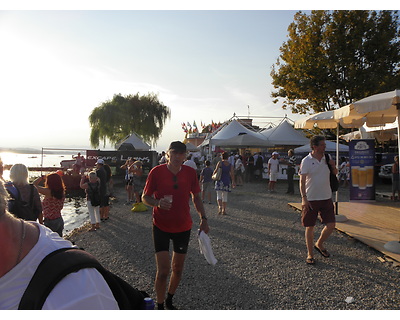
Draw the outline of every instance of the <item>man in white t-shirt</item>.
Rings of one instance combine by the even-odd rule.
[[[306,157],[302,159],[300,167],[300,191],[302,198],[302,223],[305,228],[305,237],[308,254],[306,261],[307,264],[315,264],[313,252],[315,248],[323,257],[328,258],[330,255],[324,246],[324,242],[328,239],[335,227],[335,219],[334,206],[332,200],[332,191],[330,187],[330,171],[326,161],[329,161],[331,166],[337,175],[337,169],[334,162],[331,158],[325,159],[325,152],[326,146],[325,137],[321,136],[313,136],[310,141],[312,151]],[[322,221],[325,225],[318,239],[314,245],[314,229],[318,215],[320,214]]]
[[[61,248],[72,247],[72,243],[63,239],[46,227],[36,222],[18,219],[6,211],[7,205],[7,193],[1,180],[0,181],[0,298],[0,310],[6,310],[18,309],[20,301],[32,277],[41,261],[50,253]],[[118,310],[118,305],[109,287],[103,277],[96,269],[87,268],[68,275],[59,282],[49,294],[42,308],[50,310],[84,310]]]
[[[269,159],[268,163],[269,183],[268,188],[269,192],[274,193],[275,191],[275,185],[277,181],[278,177],[279,169],[279,158],[278,160],[279,153],[275,151],[275,152],[272,153],[272,157]]]

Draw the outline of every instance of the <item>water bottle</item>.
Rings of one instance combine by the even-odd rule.
[[[155,307],[154,302],[152,298],[146,297],[145,299],[144,297],[144,302],[145,306],[144,309],[147,310],[154,310]]]

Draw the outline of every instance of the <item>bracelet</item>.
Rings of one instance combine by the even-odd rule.
[[[304,195],[303,194],[302,198],[306,198],[308,196]]]

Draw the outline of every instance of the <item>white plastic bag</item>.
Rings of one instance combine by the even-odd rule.
[[[207,234],[202,231],[198,234],[199,248],[200,246],[200,253],[203,254],[206,260],[209,264],[214,265],[218,262],[214,255],[212,249],[211,245],[211,241]]]

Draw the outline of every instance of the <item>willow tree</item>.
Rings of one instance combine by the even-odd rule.
[[[90,142],[93,147],[97,148],[102,140],[105,146],[107,139],[110,143],[115,144],[128,135],[134,132],[141,136],[145,142],[154,145],[161,134],[166,120],[170,117],[170,109],[158,100],[158,96],[152,93],[140,97],[139,94],[123,96],[121,94],[115,95],[112,100],[105,101],[93,110],[89,117],[91,128]]]
[[[275,103],[281,102],[283,109],[290,108],[293,113],[317,112],[331,110],[376,93],[393,90],[400,85],[400,54],[399,23],[397,11],[384,11],[340,10],[338,11],[312,11],[310,15],[299,12],[294,15],[294,21],[288,28],[288,40],[280,47],[280,55],[271,72],[274,88],[272,95]]]

